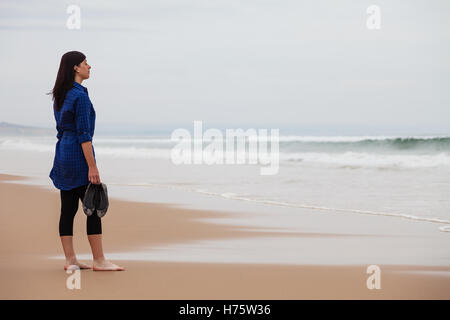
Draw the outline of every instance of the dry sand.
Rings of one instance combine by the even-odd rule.
[[[450,299],[450,277],[438,273],[418,274],[404,271],[450,271],[450,267],[400,266],[381,265],[382,277],[380,290],[369,290],[366,286],[366,265],[350,266],[277,265],[155,262],[141,261],[112,261],[125,267],[127,271],[117,272],[96,272],[89,270],[81,270],[81,289],[68,290],[65,283],[69,275],[63,269],[64,261],[48,258],[63,253],[58,232],[60,205],[59,190],[52,192],[36,186],[8,183],[2,181],[21,179],[21,177],[0,174],[0,299],[224,299]],[[265,237],[265,232],[248,232],[236,227],[199,222],[198,218],[217,217],[225,213],[182,209],[166,205],[128,202],[111,198],[109,212],[103,219],[103,241],[106,259],[111,251],[134,251],[143,245],[178,243],[190,240],[221,239],[240,237]],[[86,232],[86,218],[80,206],[74,224],[74,244],[76,252],[90,252]],[[80,260],[91,265],[91,261]]]

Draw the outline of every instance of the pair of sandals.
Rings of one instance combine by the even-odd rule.
[[[83,210],[86,215],[90,216],[96,211],[98,217],[101,218],[105,215],[109,207],[109,203],[106,185],[104,183],[96,184],[89,183],[84,196],[83,201]]]

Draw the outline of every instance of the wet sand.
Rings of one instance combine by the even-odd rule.
[[[58,231],[60,207],[59,190],[51,191],[32,185],[8,183],[3,181],[23,178],[15,176],[0,174],[0,299],[450,299],[450,266],[433,266],[381,265],[381,289],[369,290],[366,285],[368,265],[319,265],[242,264],[136,261],[112,261],[127,268],[122,272],[96,272],[89,270],[81,270],[81,289],[68,290],[65,283],[69,275],[63,269],[64,261],[48,257],[63,254]],[[135,251],[144,246],[181,243],[193,240],[226,239],[269,236],[266,232],[256,230],[251,232],[243,230],[247,228],[200,222],[199,218],[227,216],[232,213],[184,209],[169,205],[124,201],[111,198],[108,214],[103,218],[103,239],[105,255],[108,259],[108,252],[120,252]],[[89,253],[90,249],[86,234],[86,218],[80,204],[74,226],[74,244],[76,253]],[[360,246],[362,241],[371,241],[363,236],[353,243]],[[318,233],[314,235],[333,241],[333,237]],[[91,265],[92,261],[80,260]]]

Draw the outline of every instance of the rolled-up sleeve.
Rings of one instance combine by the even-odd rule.
[[[82,143],[88,141],[92,141],[92,137],[90,133],[90,102],[88,97],[84,95],[80,95],[77,99],[75,107],[75,118],[77,135],[78,143]]]

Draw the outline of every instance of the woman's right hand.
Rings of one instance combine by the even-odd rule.
[[[89,181],[93,184],[99,184],[101,183],[99,173],[97,166],[91,166],[90,168],[89,166],[89,171],[88,175]]]

